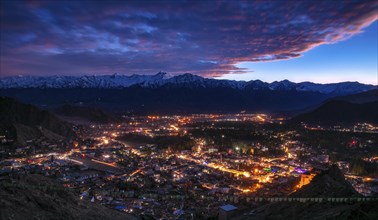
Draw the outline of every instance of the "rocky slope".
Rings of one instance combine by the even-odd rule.
[[[324,171],[317,175],[313,178],[310,184],[304,186],[300,189],[292,194],[291,193],[291,197],[315,198],[326,197],[333,197],[337,198],[346,197],[356,197],[361,196],[345,178],[340,169],[336,165],[332,165],[328,170]]]
[[[0,181],[0,219],[7,220],[49,219],[53,220],[64,219],[103,219],[116,220],[120,219],[127,220],[133,220],[139,218],[114,210],[110,209],[101,205],[80,200],[74,193],[69,190],[62,187],[46,177],[39,175],[34,175],[30,174],[30,175],[10,179],[2,177]]]
[[[231,219],[238,220],[255,220],[259,219],[281,220],[281,219],[294,220],[306,219],[313,220],[335,219],[339,220],[352,219],[378,219],[378,201],[344,202],[330,202],[324,201],[322,202],[276,202],[258,205],[253,209],[236,216]],[[290,197],[297,198],[317,198],[332,197],[337,198],[362,197],[354,189],[345,179],[343,175],[336,165],[332,165],[330,169],[321,173],[314,177],[310,184],[304,186],[299,190],[290,195]]]
[[[45,137],[48,139],[65,139],[74,136],[74,133],[72,129],[72,125],[66,122],[61,120],[46,110],[42,110],[32,105],[19,102],[17,100],[10,98],[0,97],[0,130],[1,134],[8,136],[8,137],[17,141],[17,143],[24,144],[29,139],[33,139],[41,137]]]

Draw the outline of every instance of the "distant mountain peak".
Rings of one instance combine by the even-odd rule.
[[[167,73],[162,71],[160,71],[156,74],[154,75],[157,77],[165,77],[163,76],[167,75]]]
[[[206,79],[200,76],[189,73],[185,73],[181,75],[178,75],[172,78],[180,79],[180,81],[185,81],[189,82],[199,80],[201,80]]]

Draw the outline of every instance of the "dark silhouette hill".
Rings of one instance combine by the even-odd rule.
[[[378,122],[378,101],[373,102],[361,103],[354,103],[341,100],[332,100],[325,103],[319,107],[315,109],[305,113],[299,115],[291,119],[291,122],[298,123],[303,122],[311,124],[340,124],[352,124],[361,122],[365,122],[377,124]]]
[[[81,119],[88,122],[95,123],[108,123],[117,121],[117,117],[114,115],[103,110],[99,108],[85,106],[81,106],[69,105],[67,104],[60,107],[56,108],[53,112],[60,116],[64,117],[67,120],[71,121],[75,121],[75,119]]]
[[[378,90],[376,89],[374,90],[372,90],[360,93],[343,96],[341,96],[333,98],[334,100],[347,101],[345,102],[356,103],[362,103],[377,102],[378,100]]]
[[[163,114],[178,113],[235,113],[244,110],[251,112],[273,112],[296,109],[302,109],[309,106],[318,104],[335,95],[309,91],[281,90],[258,89],[260,90],[248,89],[242,90],[226,87],[205,88],[199,87],[194,88],[184,87],[171,87],[167,85],[163,87],[153,88],[147,88],[139,86],[135,86],[119,89],[72,88],[70,89],[42,89],[38,88],[18,89],[4,89],[0,90],[0,95],[12,97],[27,103],[31,103],[38,106],[45,106],[49,108],[55,108],[64,104],[75,105],[80,105],[99,108],[107,111],[119,113],[129,112],[139,114],[150,114],[159,113]]]
[[[42,110],[32,105],[23,103],[11,98],[0,97],[0,129],[1,133],[6,135],[11,138],[14,138],[18,143],[23,144],[27,140],[41,137],[45,137],[49,139],[62,139],[74,136],[74,133],[72,129],[72,125],[60,119],[46,110]]]

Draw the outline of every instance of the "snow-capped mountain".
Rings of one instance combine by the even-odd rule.
[[[240,90],[262,90],[285,91],[293,90],[298,91],[306,91],[317,92],[325,94],[351,94],[370,90],[377,89],[377,86],[363,84],[356,82],[347,82],[327,84],[319,84],[310,82],[294,83],[287,80],[277,81],[270,83],[263,82],[259,80],[245,81],[223,80],[206,78],[188,73],[175,76],[170,76],[166,73],[160,72],[154,75],[133,75],[129,76],[116,74],[112,75],[72,76],[20,76],[0,78],[0,89],[21,88],[110,88],[125,88],[133,86],[138,86],[150,88],[166,87],[213,88],[230,88]]]

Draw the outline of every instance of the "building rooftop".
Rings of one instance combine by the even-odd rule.
[[[232,211],[237,209],[238,208],[232,205],[229,204],[222,206],[219,208],[227,212]]]

